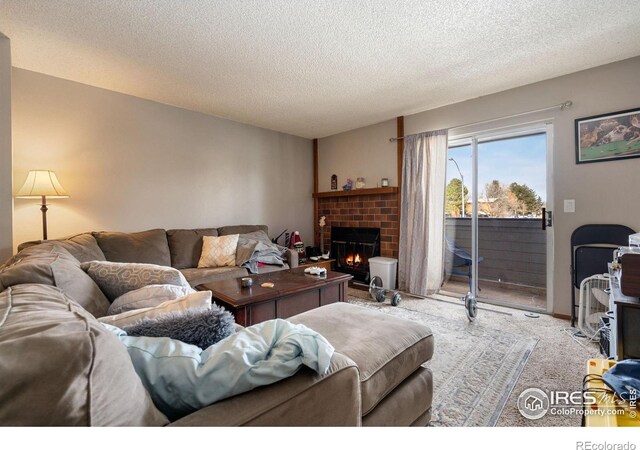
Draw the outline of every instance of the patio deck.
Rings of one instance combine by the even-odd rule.
[[[540,288],[502,283],[497,283],[480,279],[479,285],[481,290],[478,294],[478,301],[503,305],[530,310],[546,312],[546,289]],[[456,297],[464,296],[468,291],[468,283],[466,278],[451,277],[443,286],[440,292],[441,295],[450,295]]]

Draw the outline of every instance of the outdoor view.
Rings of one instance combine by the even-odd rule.
[[[546,235],[542,227],[542,211],[546,206],[546,133],[478,143],[478,284],[480,288],[477,299],[501,303],[518,304],[529,309],[544,309],[546,305]],[[442,290],[462,295],[472,290],[470,278],[471,262],[471,225],[473,189],[472,184],[472,158],[470,145],[449,148],[448,155],[445,201],[446,279]]]
[[[537,134],[532,136],[494,141],[479,144],[478,175],[479,194],[478,199],[478,217],[509,218],[539,218],[546,201],[546,177],[539,176],[546,173],[546,134]],[[462,217],[462,178],[464,182],[465,217],[471,217],[471,145],[449,148],[448,157],[445,215],[449,217]]]

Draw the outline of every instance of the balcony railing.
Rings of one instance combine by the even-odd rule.
[[[479,218],[478,242],[479,253],[484,259],[478,266],[478,279],[487,281],[540,288],[546,288],[546,232],[541,229],[541,219]],[[460,247],[471,253],[471,218],[445,218],[445,236]]]

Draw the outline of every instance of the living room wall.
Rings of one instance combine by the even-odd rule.
[[[11,129],[11,61],[10,40],[0,32],[0,261],[7,259],[12,253],[12,214],[13,210],[12,183],[12,152]]]
[[[153,228],[187,228],[219,226],[233,224],[268,224],[272,238],[285,229],[300,231],[303,238],[311,239],[313,227],[313,203],[312,144],[309,140],[73,82],[30,71],[13,68],[13,94],[14,192],[19,189],[31,169],[53,169],[71,198],[51,201],[48,214],[49,238],[56,238],[89,230],[137,231]],[[41,218],[37,200],[15,199],[13,246],[28,240],[41,239]]]
[[[331,185],[331,175],[336,174],[338,178],[338,189],[342,189],[348,178],[352,179],[355,185],[357,177],[364,177],[367,188],[374,188],[379,186],[382,178],[388,178],[390,186],[397,186],[397,168],[396,142],[389,142],[389,138],[396,136],[396,121],[394,117],[393,119],[374,125],[319,139],[318,182],[320,192],[330,191]]]
[[[570,100],[574,105],[567,111],[550,111],[513,120],[508,123],[524,122],[541,119],[552,119],[554,126],[554,152],[553,157],[554,183],[553,190],[555,223],[551,230],[554,241],[554,254],[553,311],[558,314],[570,315],[570,234],[580,225],[591,223],[621,223],[640,231],[640,215],[636,208],[640,159],[636,159],[575,165],[574,119],[583,117],[640,107],[640,91],[638,87],[638,74],[640,70],[640,57],[626,60],[529,85],[404,117],[405,134],[450,127],[538,109]],[[354,165],[351,161],[384,159],[394,166],[389,168],[390,173],[395,173],[395,146],[387,143],[389,137],[395,136],[395,130],[391,130],[387,121],[374,126],[348,132],[319,140],[319,167],[326,161],[334,161],[342,153],[350,153],[350,157],[343,160],[345,164],[325,168],[329,172],[339,170],[343,173],[362,173],[361,162]],[[562,207],[564,199],[576,199],[576,213],[563,213]],[[382,141],[375,145],[370,145],[368,135]],[[491,123],[488,127],[493,128],[506,125],[507,121],[500,123]]]

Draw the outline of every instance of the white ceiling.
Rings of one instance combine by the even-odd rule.
[[[640,51],[640,9],[636,0],[623,0],[253,0],[0,0],[0,31],[12,39],[13,66],[305,137],[322,137],[366,125],[639,55]]]

